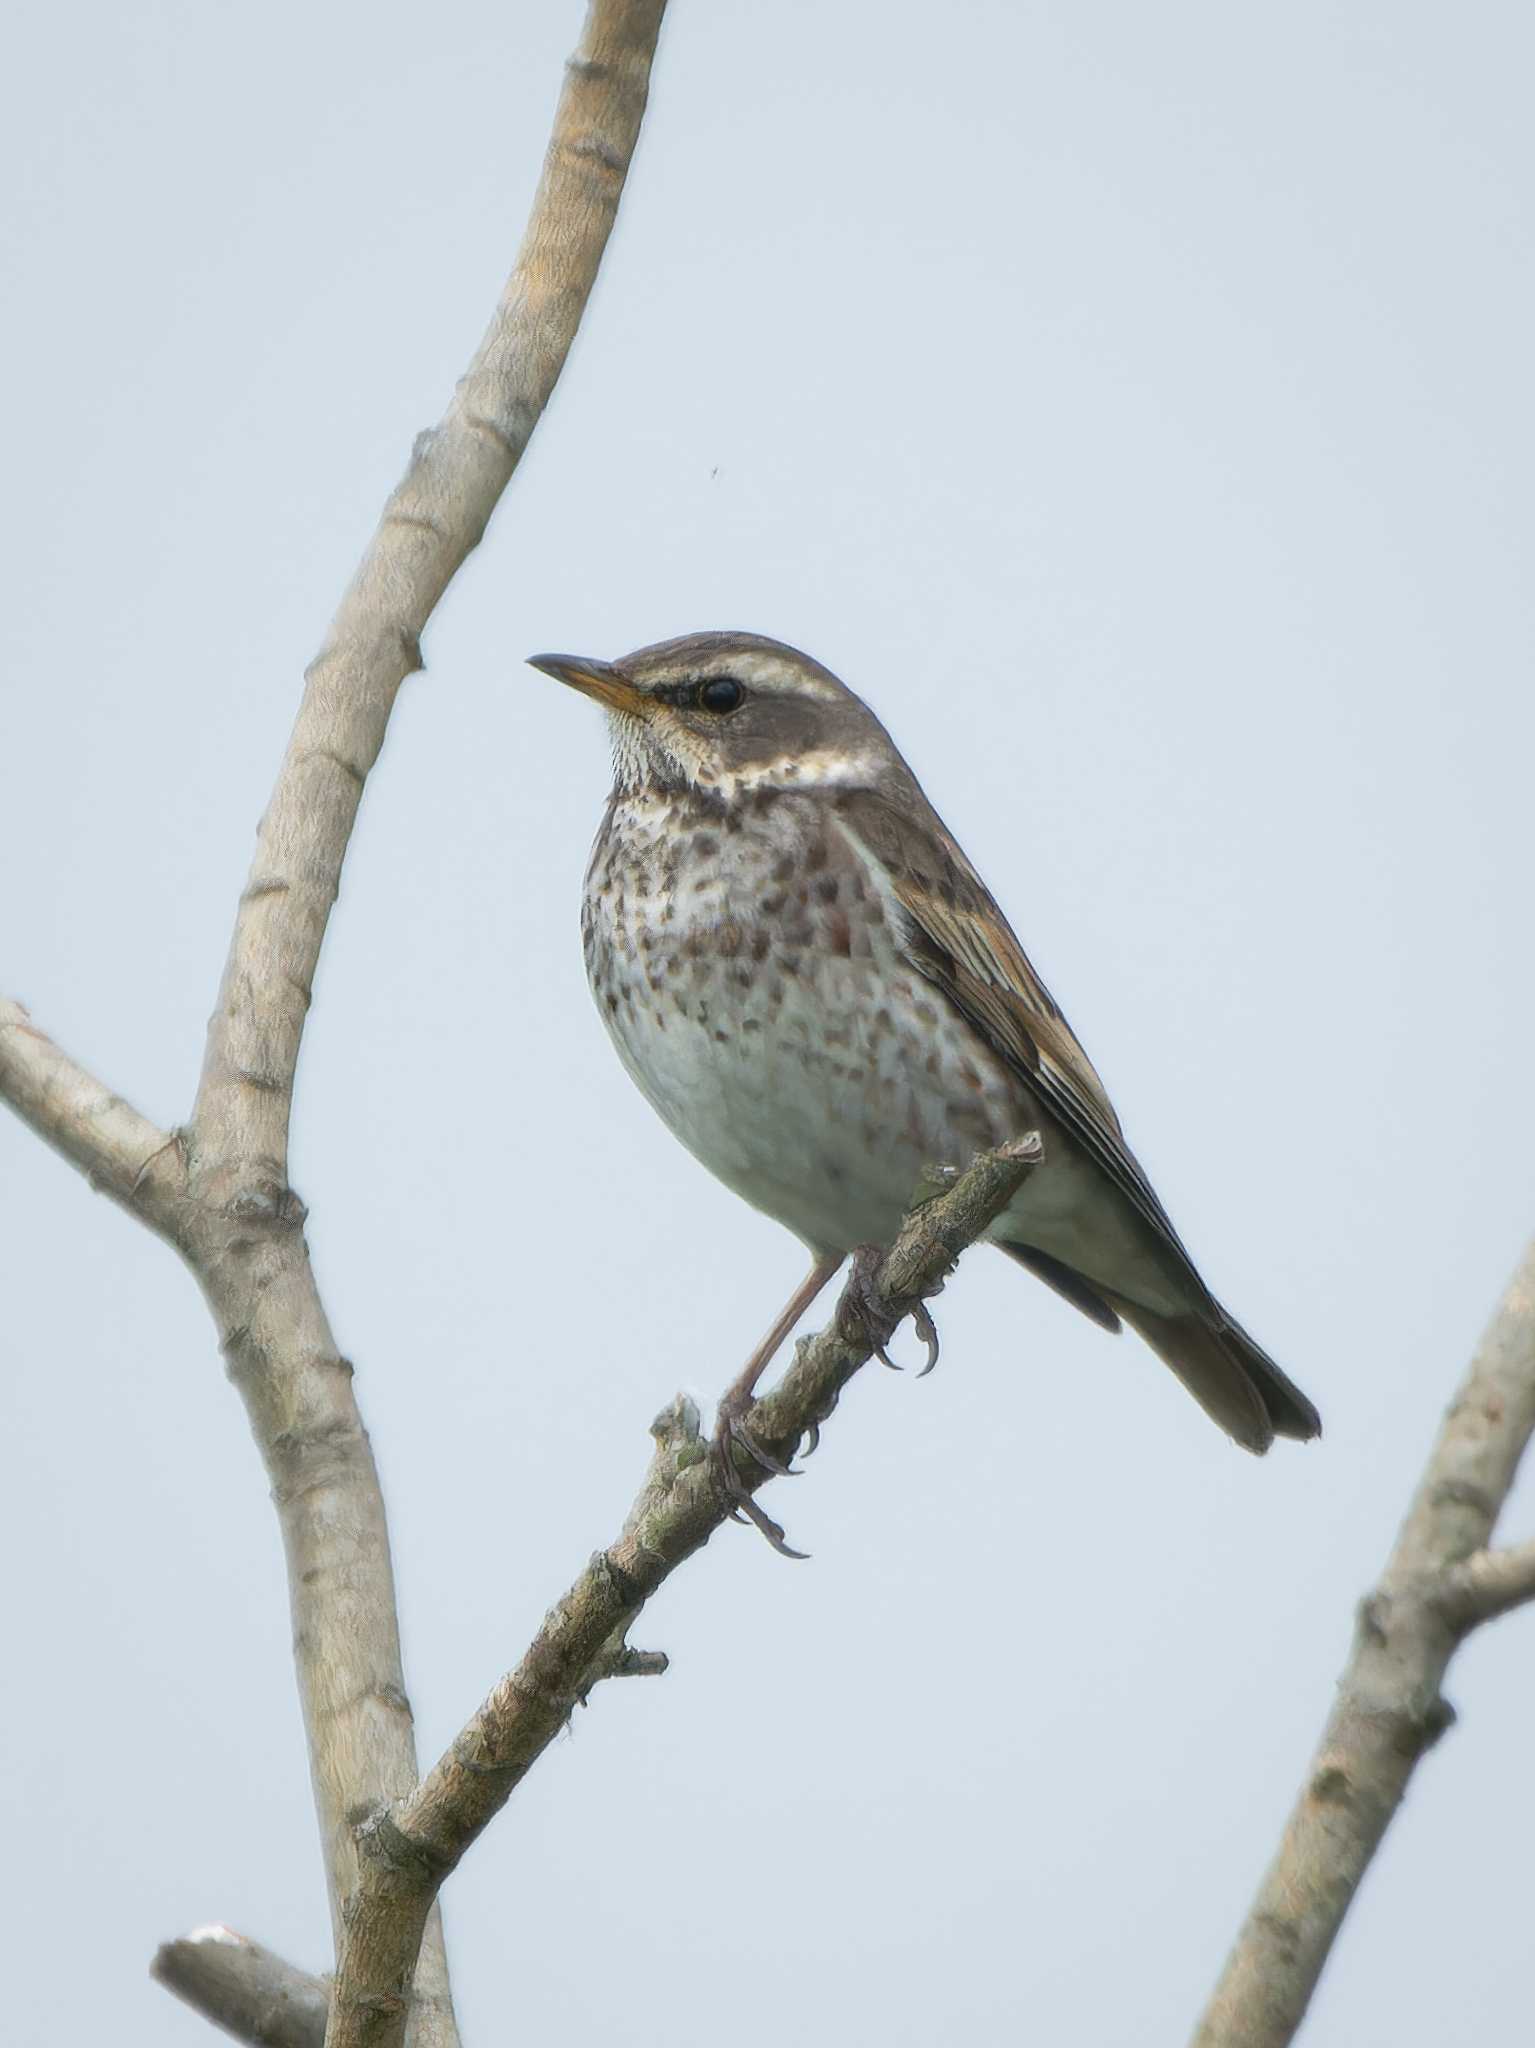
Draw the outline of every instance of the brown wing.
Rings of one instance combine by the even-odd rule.
[[[1221,1315],[1143,1171],[1123,1139],[1119,1120],[1091,1063],[989,892],[937,815],[918,795],[900,803],[872,789],[843,793],[837,808],[844,826],[884,870],[907,920],[905,939],[915,966],[951,1000],[998,1054],[1014,1066],[1040,1100],[1095,1160],[1185,1272],[1196,1300]]]
[[[1118,1119],[1091,1064],[979,877],[913,782],[896,797],[872,791],[847,792],[838,803],[846,831],[884,871],[905,925],[903,936],[912,962],[1006,1061],[1011,1063],[1041,1103],[1095,1161],[1180,1269],[1189,1289],[1189,1309],[1176,1317],[1156,1314],[1031,1252],[1004,1246],[1096,1320],[1112,1327],[1117,1313],[1131,1323],[1227,1432],[1251,1451],[1264,1452],[1275,1432],[1303,1440],[1320,1433],[1316,1408],[1210,1294],[1121,1132]]]

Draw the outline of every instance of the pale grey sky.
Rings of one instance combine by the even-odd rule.
[[[1515,5],[841,6],[676,0],[618,233],[566,377],[491,533],[438,616],[366,799],[307,1037],[294,1155],[321,1277],[385,1471],[422,1748],[439,1749],[629,1502],[663,1400],[718,1391],[798,1272],[798,1246],[714,1185],[660,1129],[611,1056],[581,979],[576,901],[607,772],[598,716],[519,665],[547,645],[605,654],[688,628],[739,624],[803,644],[873,701],[1008,910],[1113,1090],[1131,1136],[1212,1282],[1324,1409],[1323,1443],[1242,1458],[1129,1338],[1114,1344],[996,1257],[974,1255],[943,1298],[940,1371],[856,1386],[806,1478],[771,1499],[814,1562],[792,1567],[732,1528],[665,1591],[636,1634],[675,1659],[664,1682],[605,1688],[449,1887],[449,1935],[468,2040],[698,2047],[830,2042],[1172,2044],[1187,2032],[1267,1856],[1434,1422],[1535,1216],[1529,929],[1532,559],[1531,18]],[[266,5],[34,8],[12,35],[4,122],[7,441],[2,979],[67,1046],[166,1123],[187,1107],[235,898],[307,660],[416,430],[436,419],[511,261],[578,5]],[[200,1301],[166,1254],[13,1125],[0,1130],[7,1301],[0,1543],[8,1560],[5,1914],[17,2040],[176,2044],[211,2038],[143,1975],[158,1938],[221,1918],[318,1967],[325,1929],[274,1521]],[[1530,1616],[1479,1637],[1453,1673],[1461,1724],[1426,1765],[1321,1988],[1307,2048],[1435,2048],[1529,2034]]]

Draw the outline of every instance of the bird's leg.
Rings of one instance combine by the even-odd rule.
[[[820,1257],[784,1307],[719,1402],[713,1448],[723,1487],[738,1518],[743,1511],[777,1548],[793,1556],[783,1541],[783,1532],[757,1504],[737,1473],[733,1452],[737,1445],[767,1472],[783,1476],[791,1469],[767,1451],[749,1432],[745,1420],[752,1407],[757,1383],[791,1331],[842,1265],[842,1255]]]

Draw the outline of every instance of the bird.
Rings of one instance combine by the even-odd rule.
[[[777,1471],[745,1426],[757,1383],[771,1357],[851,1252],[890,1243],[930,1170],[1037,1130],[1044,1157],[986,1233],[999,1250],[1109,1333],[1130,1326],[1237,1445],[1262,1455],[1277,1436],[1304,1441],[1321,1433],[1318,1410],[1210,1292],[1130,1147],[1102,1081],[1000,909],[874,712],[824,665],[789,645],[756,633],[711,630],[651,644],[613,661],[547,653],[530,665],[596,701],[607,714],[614,780],[584,879],[581,934],[590,989],[622,1064],[669,1129],[722,1183],[801,1239],[811,1268],[721,1401],[714,1446],[725,1491],[784,1550],[781,1533],[736,1474],[732,1441]]]

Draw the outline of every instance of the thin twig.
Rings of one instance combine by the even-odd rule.
[[[681,1396],[652,1425],[657,1445],[647,1477],[616,1542],[597,1554],[549,1615],[519,1665],[501,1681],[434,1768],[405,1800],[383,1810],[361,1831],[362,1879],[349,1904],[326,2048],[398,2048],[408,2011],[412,1968],[426,1915],[442,1883],[569,1717],[593,1671],[671,1572],[708,1540],[730,1512],[692,1403]],[[871,1283],[849,1283],[831,1323],[816,1336],[802,1340],[783,1380],[750,1411],[752,1435],[786,1461],[804,1436],[830,1416],[842,1389],[897,1322],[940,1285],[961,1251],[989,1226],[1042,1155],[1033,1134],[978,1160],[943,1192],[914,1212]],[[753,1490],[766,1482],[765,1471],[742,1469],[742,1481]]]
[[[1449,1409],[1384,1574],[1360,1608],[1354,1643],[1334,1705],[1278,1850],[1194,2038],[1194,2048],[1282,2048],[1293,2039],[1360,1881],[1399,1806],[1417,1762],[1455,1717],[1440,1692],[1452,1655],[1475,1626],[1535,1596],[1535,1543],[1499,1552],[1487,1547],[1535,1424],[1535,1249],[1530,1245]]]
[[[162,1945],[153,1959],[149,1973],[167,1989],[232,2036],[254,2048],[322,2048],[329,2001],[328,1983],[300,1970],[258,1944],[224,1926],[209,1926]]]

